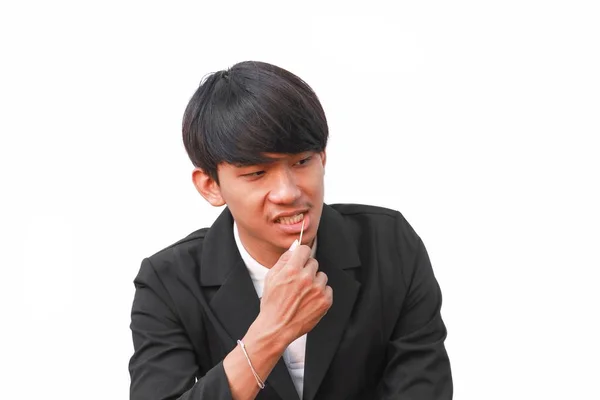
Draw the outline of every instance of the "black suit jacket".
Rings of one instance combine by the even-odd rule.
[[[369,399],[439,400],[452,398],[452,382],[449,360],[444,345],[446,330],[440,314],[442,298],[423,242],[399,212],[377,207],[347,204],[324,206],[318,233],[317,259],[333,290],[333,306],[307,337],[304,382],[304,400]],[[143,261],[134,283],[136,288],[132,311],[131,326],[135,351],[129,365],[131,377],[130,395],[132,400],[185,399],[232,399],[222,362],[258,315],[260,304],[251,279],[234,242],[232,214],[226,208],[210,229],[201,229]],[[281,358],[266,380],[266,388],[256,396],[261,400],[297,400],[298,396],[284,362]]]

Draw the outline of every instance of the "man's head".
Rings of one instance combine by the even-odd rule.
[[[261,262],[270,263],[272,257],[260,254],[281,254],[298,236],[301,218],[281,218],[289,214],[303,213],[305,221],[304,244],[311,243],[316,234],[323,206],[323,177],[326,158],[325,152],[328,136],[326,117],[317,96],[307,84],[295,75],[274,65],[258,62],[242,62],[225,71],[219,71],[207,77],[190,100],[183,117],[183,138],[186,150],[195,167],[193,178],[195,186],[205,199],[215,206],[227,205],[237,223],[241,238],[251,255]]]

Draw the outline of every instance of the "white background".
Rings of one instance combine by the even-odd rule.
[[[213,209],[193,190],[190,164],[182,146],[180,126],[184,108],[203,76],[250,58],[280,65],[304,78],[320,96],[329,120],[331,133],[326,179],[326,202],[369,203],[399,209],[425,241],[444,295],[443,316],[449,332],[446,344],[452,363],[456,399],[600,399],[599,289],[600,206],[600,15],[596,1],[462,1],[312,3],[308,2],[156,2],[106,1],[2,2],[0,9],[0,190],[0,336],[0,398],[128,399],[128,361],[133,349],[128,325],[135,278],[141,260],[196,229],[210,225],[221,209]]]

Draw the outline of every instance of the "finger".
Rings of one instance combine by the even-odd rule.
[[[314,283],[319,287],[324,289],[328,281],[328,277],[327,276],[324,272],[320,271],[317,274],[315,280],[314,278]]]
[[[291,258],[293,253],[294,252],[288,250],[282,254],[274,266],[270,269],[270,273],[274,273],[282,269]]]
[[[330,308],[333,302],[333,289],[330,287],[332,286],[326,286],[325,289],[325,296],[329,303],[329,306]]]
[[[313,258],[309,258],[304,266],[304,270],[305,270],[310,273],[310,274],[313,278],[317,275],[318,269],[318,261]]]
[[[303,268],[310,257],[312,251],[310,247],[305,245],[299,245],[292,253],[290,258],[285,264],[286,266],[299,269]]]
[[[292,244],[289,249],[291,251],[295,250],[295,248],[299,245],[299,241],[297,238]]]
[[[314,281],[316,277],[317,269],[315,264],[311,263],[307,265],[300,271],[300,275],[302,279],[302,281],[306,288],[309,289],[313,287]]]
[[[318,303],[318,307],[323,317],[330,310],[333,303],[333,290],[330,286],[326,286],[325,289],[324,294],[324,298],[320,301]]]

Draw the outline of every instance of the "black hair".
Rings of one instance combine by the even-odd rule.
[[[299,77],[284,69],[264,62],[244,61],[224,70],[210,74],[203,80],[186,107],[182,127],[184,146],[194,166],[201,168],[218,183],[217,166],[223,162],[239,166],[267,163],[272,160],[266,157],[263,153],[276,153],[295,154],[307,151],[323,151],[327,145],[328,127],[324,111],[314,91]]]

